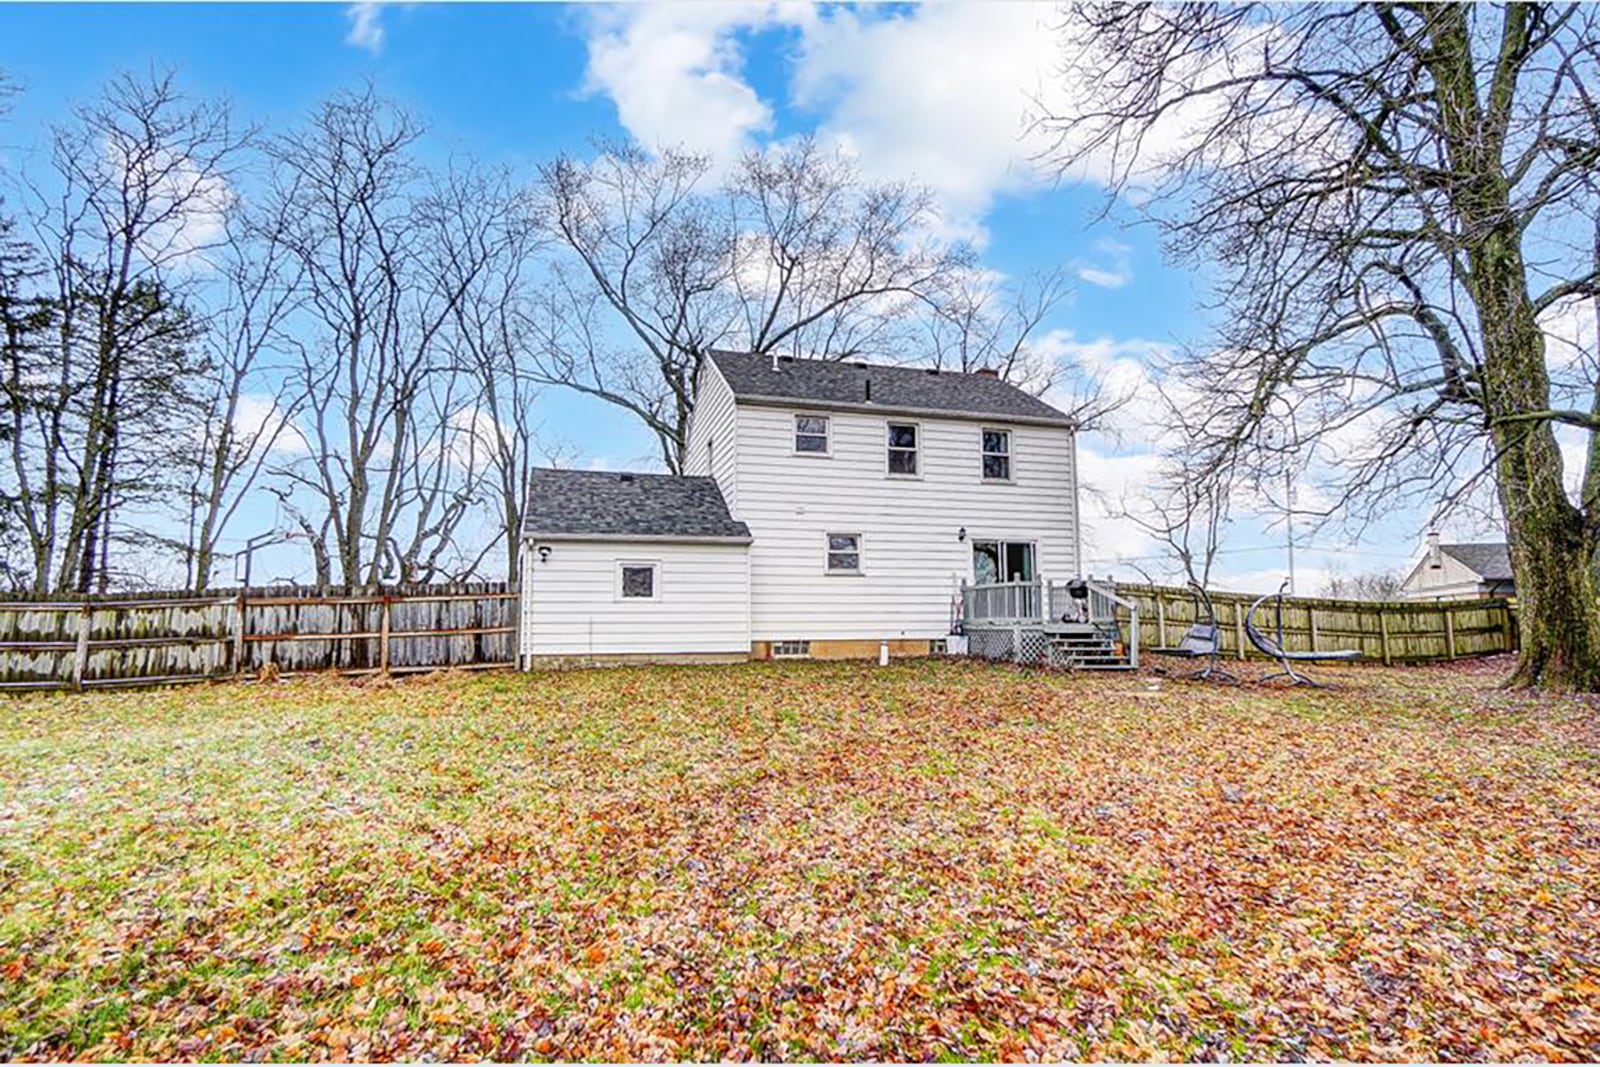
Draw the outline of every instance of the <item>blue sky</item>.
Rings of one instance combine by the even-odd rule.
[[[1048,7],[963,5],[850,9],[750,3],[612,8],[500,5],[0,5],[0,64],[24,90],[0,139],[7,155],[22,157],[43,143],[43,128],[122,69],[174,68],[188,93],[229,97],[242,118],[273,128],[290,125],[328,94],[369,81],[427,122],[431,154],[469,153],[525,171],[558,150],[581,151],[590,137],[632,135],[649,144],[678,143],[725,158],[745,148],[808,131],[852,151],[872,178],[916,178],[934,187],[951,230],[978,242],[986,268],[1014,277],[1061,264],[1074,278],[1075,292],[1056,309],[1040,337],[1049,350],[1098,362],[1133,380],[1160,346],[1204,342],[1204,279],[1165,263],[1152,231],[1123,209],[1099,219],[1102,193],[1094,184],[1053,182],[1033,163],[1043,144],[1029,136],[1023,119],[1034,98],[1048,95],[1056,53]],[[585,461],[622,466],[647,464],[654,448],[647,435],[617,412],[554,391],[543,398],[545,425],[577,446]],[[1302,591],[1314,591],[1324,570],[1402,569],[1411,553],[1424,516],[1397,515],[1355,549],[1328,532],[1309,538],[1298,554]],[[1084,471],[1106,492],[1134,491],[1151,466],[1144,446],[1155,429],[1139,424],[1136,405],[1117,438],[1084,441]],[[1227,546],[1219,582],[1227,586],[1274,587],[1284,567],[1281,536],[1247,515]],[[1152,550],[1125,524],[1091,515],[1093,570],[1137,577],[1119,556],[1148,557]],[[240,518],[236,541],[273,521],[263,513]],[[291,577],[300,565],[287,553],[268,565]]]

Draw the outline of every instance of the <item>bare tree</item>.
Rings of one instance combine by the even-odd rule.
[[[449,331],[461,300],[485,266],[482,250],[453,231],[462,221],[452,213],[446,188],[430,180],[413,155],[422,130],[408,115],[369,92],[335,97],[320,107],[303,129],[272,141],[272,198],[284,223],[281,239],[301,273],[301,307],[291,320],[301,349],[293,376],[301,407],[296,424],[306,455],[277,467],[280,500],[312,547],[318,582],[372,585],[384,579],[425,580],[437,572],[441,550],[469,509],[476,472],[458,448],[471,398],[450,355]]]
[[[933,367],[968,372],[984,369],[994,370],[1004,379],[1035,392],[1043,392],[1053,384],[1062,370],[1040,359],[1030,343],[1040,326],[1069,292],[1060,269],[1049,271],[1013,283],[995,279],[988,271],[973,269],[950,273],[928,297],[928,309],[923,321],[925,358]]]
[[[565,156],[542,168],[540,185],[551,235],[563,250],[542,304],[529,319],[534,375],[543,383],[564,386],[622,407],[652,429],[667,468],[678,471],[696,380],[706,353],[720,347],[822,358],[892,353],[893,327],[917,308],[921,296],[970,259],[966,250],[945,246],[928,235],[934,216],[930,194],[910,184],[866,184],[849,162],[804,139],[769,153],[751,152],[727,181],[715,183],[707,158],[670,150],[653,156],[635,144],[607,144],[588,162]]]
[[[192,267],[217,238],[230,191],[229,174],[249,134],[234,128],[225,106],[184,101],[169,76],[115,78],[99,100],[77,109],[71,122],[54,129],[49,181],[25,183],[34,246],[49,267],[43,293],[53,340],[34,365],[16,359],[8,369],[8,392],[16,405],[8,458],[32,563],[34,590],[104,588],[110,579],[112,538],[141,534],[118,529],[123,508],[150,503],[169,487],[175,445],[196,399],[190,384],[204,363],[195,345],[201,326],[189,306],[196,283]]]
[[[1390,571],[1376,570],[1347,575],[1334,570],[1324,579],[1318,595],[1331,598],[1382,601],[1392,601],[1400,598],[1402,583],[1402,577]]]
[[[1136,187],[1178,256],[1207,262],[1218,272],[1219,331],[1210,354],[1179,372],[1205,406],[1195,447],[1212,469],[1239,462],[1246,477],[1272,477],[1293,448],[1325,484],[1331,514],[1359,522],[1412,499],[1447,508],[1481,481],[1493,481],[1509,533],[1521,607],[1521,659],[1512,683],[1584,690],[1600,689],[1600,508],[1567,497],[1554,427],[1600,428],[1600,410],[1556,403],[1565,392],[1552,378],[1539,317],[1566,300],[1595,295],[1598,277],[1586,243],[1599,206],[1586,179],[1600,161],[1600,139],[1579,91],[1595,84],[1599,12],[1583,5],[1160,6],[1091,4],[1067,9],[1068,69],[1086,81],[1069,110],[1045,121],[1059,135],[1057,163],[1108,171],[1113,192]]]
[[[241,506],[254,495],[264,468],[278,443],[290,434],[303,397],[293,392],[283,377],[293,349],[282,328],[298,304],[299,265],[280,242],[286,219],[264,213],[232,218],[227,243],[212,257],[214,305],[208,311],[204,344],[207,359],[192,447],[180,457],[187,475],[179,503],[183,509],[185,536],[182,545],[187,587],[199,593],[208,589],[223,536]]]
[[[531,369],[539,364],[533,348],[540,333],[527,325],[543,308],[548,297],[538,286],[539,257],[549,243],[539,223],[536,203],[516,190],[505,172],[481,172],[457,184],[451,210],[464,222],[458,229],[463,239],[473,242],[485,265],[457,305],[451,335],[457,361],[474,382],[474,402],[465,424],[472,437],[464,443],[484,472],[483,498],[495,536],[478,553],[461,560],[475,568],[495,548],[500,549],[509,581],[518,581],[518,551],[535,462],[559,463],[565,451],[542,432],[535,407],[542,390]]]

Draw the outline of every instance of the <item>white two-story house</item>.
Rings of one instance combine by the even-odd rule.
[[[534,474],[523,543],[522,644],[525,664],[661,659],[876,656],[885,642],[893,656],[939,651],[951,629],[953,599],[962,582],[1074,577],[1082,573],[1074,424],[1067,415],[994,375],[717,352],[702,367],[682,476],[540,469]]]

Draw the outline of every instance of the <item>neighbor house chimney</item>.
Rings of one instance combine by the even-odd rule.
[[[975,375],[992,378],[998,378],[999,374],[997,369],[990,367],[982,367],[973,372]]]
[[[1434,568],[1442,566],[1442,554],[1440,546],[1440,536],[1437,530],[1429,530],[1425,537],[1426,552],[1428,565]]]

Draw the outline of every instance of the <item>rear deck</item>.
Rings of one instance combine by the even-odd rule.
[[[1139,611],[1133,602],[1118,595],[1113,583],[1092,579],[1057,581],[1043,579],[962,585],[951,632],[966,636],[968,655],[991,660],[1006,660],[1068,669],[1133,670],[1139,664]]]

